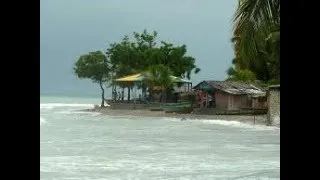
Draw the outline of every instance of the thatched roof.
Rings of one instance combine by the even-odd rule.
[[[258,96],[265,96],[266,94],[265,89],[256,85],[245,83],[229,81],[204,81],[193,87],[195,89],[202,89],[202,87],[209,88],[213,91],[216,90],[220,90],[230,94],[238,95],[249,94],[247,95]]]
[[[276,90],[280,90],[280,85],[272,85],[268,87],[270,91],[271,89],[274,90],[272,89]]]

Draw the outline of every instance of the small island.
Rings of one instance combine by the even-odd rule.
[[[240,3],[234,18],[234,28],[232,41],[234,46],[235,57],[230,68],[226,71],[228,78],[223,81],[211,80],[204,80],[194,86],[190,80],[192,76],[202,71],[196,64],[196,58],[189,55],[185,44],[179,45],[157,39],[159,34],[155,31],[151,33],[145,30],[141,33],[134,32],[132,37],[125,35],[119,42],[111,43],[105,53],[101,51],[90,52],[79,57],[74,66],[74,71],[78,78],[88,78],[101,87],[101,103],[92,110],[102,112],[106,114],[122,114],[157,116],[178,116],[182,118],[196,119],[201,116],[208,118],[229,119],[228,117],[241,121],[242,117],[255,123],[280,126],[280,15],[271,16],[262,13],[248,16],[248,11],[254,11],[245,8]],[[111,89],[111,94],[105,97],[105,88]]]

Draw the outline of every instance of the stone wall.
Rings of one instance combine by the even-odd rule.
[[[268,118],[269,124],[273,125],[274,126],[280,126],[280,86],[272,86],[274,87],[270,87],[268,93]]]

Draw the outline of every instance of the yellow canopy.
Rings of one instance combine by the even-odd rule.
[[[115,81],[120,82],[139,82],[143,81],[145,77],[140,73],[132,75],[116,79]],[[190,83],[192,82],[178,77],[172,76],[171,75],[171,80],[172,78],[173,82],[178,83]]]
[[[141,73],[137,74],[136,74],[120,78],[119,78],[114,81],[127,82],[141,81],[145,78],[141,75]]]

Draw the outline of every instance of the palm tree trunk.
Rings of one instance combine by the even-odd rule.
[[[105,102],[104,93],[104,89],[102,85],[102,80],[99,81],[101,82],[99,82],[102,93],[101,96],[102,99],[101,103],[101,107],[104,107],[104,100]]]

